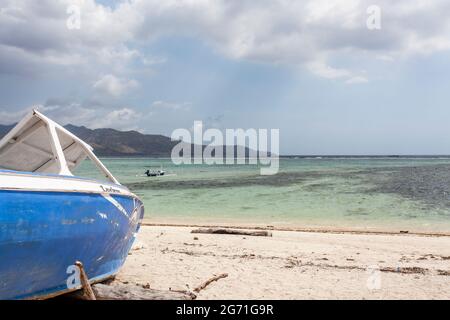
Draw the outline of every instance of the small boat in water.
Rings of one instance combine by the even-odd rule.
[[[86,273],[91,283],[102,281],[115,276],[125,261],[140,226],[144,212],[143,203],[125,187],[121,185],[94,154],[91,147],[71,133],[42,114],[34,110],[13,128],[0,142],[0,299],[43,299],[80,289],[79,271],[75,266],[76,261],[82,262]],[[73,172],[86,158],[90,159],[105,177],[107,181],[99,181],[88,178],[74,176]]]
[[[147,170],[145,173],[147,177],[152,177],[163,176],[165,175],[165,171],[163,170]]]

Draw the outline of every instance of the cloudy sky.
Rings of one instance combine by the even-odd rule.
[[[281,153],[298,154],[450,154],[450,2],[445,0],[335,0],[235,0],[115,0],[15,0],[0,0],[0,124],[14,123],[34,106],[61,123],[71,123],[95,128],[108,127],[169,135],[175,128],[191,128],[195,120],[203,120],[206,126],[222,128],[280,128]],[[374,28],[373,4],[380,9],[380,29]],[[77,7],[81,14],[78,26]]]

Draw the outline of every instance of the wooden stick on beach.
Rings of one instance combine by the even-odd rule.
[[[213,228],[215,229],[196,229],[191,231],[191,233],[198,234],[215,234],[236,235],[255,236],[272,237],[272,233],[267,231],[247,231],[243,230],[223,229],[217,229]]]
[[[195,294],[188,291],[180,290],[165,290],[149,289],[145,286],[139,285],[135,283],[122,283],[119,281],[114,281],[108,284],[98,283],[91,286],[95,294],[96,300],[193,300],[197,297]],[[70,299],[81,300],[87,300],[87,297],[82,290],[69,293],[65,296]]]
[[[96,300],[96,298],[88,279],[87,275],[85,272],[83,265],[80,261],[76,261],[75,265],[79,268],[80,272],[80,277],[81,283],[83,290],[83,292],[87,299],[92,300]]]
[[[109,285],[101,284],[94,285],[93,288],[99,300],[193,300],[197,297],[194,294],[187,291],[165,290],[160,290],[148,288],[141,285],[137,285],[133,283],[126,284],[116,281]]]
[[[194,292],[198,293],[202,290],[206,288],[207,286],[213,282],[217,281],[220,279],[228,277],[228,275],[227,273],[223,273],[223,274],[218,275],[211,278],[194,289]]]

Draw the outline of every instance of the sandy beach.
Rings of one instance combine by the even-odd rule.
[[[282,231],[272,230],[272,237],[260,237],[233,235],[192,234],[193,227],[155,226],[142,226],[137,242],[117,278],[118,282],[133,283],[161,290],[191,290],[215,275],[227,273],[227,277],[212,283],[198,294],[197,299],[450,299],[450,236],[407,234],[380,234]]]

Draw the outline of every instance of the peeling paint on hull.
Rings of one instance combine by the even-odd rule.
[[[35,299],[58,295],[69,291],[66,282],[70,275],[66,273],[67,267],[74,264],[77,260],[83,262],[88,277],[93,281],[103,280],[116,274],[125,261],[143,217],[143,207],[141,201],[131,195],[109,195],[114,201],[107,200],[103,194],[67,192],[12,191],[0,190],[0,299]],[[107,215],[107,219],[100,216],[99,212]]]

